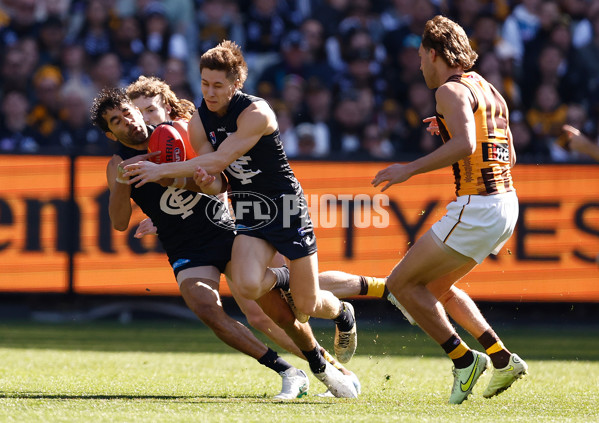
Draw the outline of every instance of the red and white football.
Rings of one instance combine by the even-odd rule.
[[[184,141],[178,131],[170,125],[163,124],[156,127],[150,137],[148,145],[148,152],[161,151],[160,155],[151,158],[149,159],[155,163],[159,163],[178,162],[186,160],[186,153]]]

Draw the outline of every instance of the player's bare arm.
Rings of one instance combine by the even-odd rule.
[[[128,227],[132,211],[130,199],[131,187],[126,183],[126,179],[123,179],[123,172],[118,169],[122,162],[121,157],[114,155],[108,163],[106,173],[108,186],[110,191],[109,200],[109,215],[112,225],[116,230],[123,231]]]
[[[472,154],[476,147],[476,129],[472,107],[473,99],[469,90],[462,84],[451,82],[438,87],[436,94],[437,112],[445,118],[447,128],[451,135],[451,139],[429,154],[413,162],[413,174],[419,174],[446,167]]]
[[[110,191],[109,202],[109,215],[114,228],[119,231],[123,231],[127,229],[132,211],[130,199],[131,192],[131,188],[125,175],[124,167],[129,164],[150,158],[159,154],[159,152],[152,152],[138,155],[123,161],[121,157],[117,155],[113,155],[107,166],[106,174],[108,186]]]
[[[167,163],[159,165],[149,162],[140,162],[124,167],[127,171],[126,176],[130,178],[130,183],[138,187],[146,183],[169,177],[185,177],[192,176],[196,169],[201,167],[210,174],[216,175],[225,170],[227,166],[251,149],[263,135],[271,133],[276,129],[276,119],[274,113],[265,101],[260,101],[251,105],[241,113],[238,119],[238,130],[227,138],[216,151],[198,156],[190,160],[182,162]]]
[[[563,125],[562,129],[566,134],[569,140],[569,149],[580,152],[588,155],[595,160],[599,161],[599,148],[596,144],[583,134],[576,128],[569,125]]]

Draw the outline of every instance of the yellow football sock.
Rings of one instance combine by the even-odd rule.
[[[370,277],[366,276],[365,278],[368,286],[367,296],[382,298],[384,294],[385,288],[386,279],[384,278]]]
[[[465,355],[469,350],[469,349],[466,344],[462,341],[456,348],[451,351],[448,355],[450,359],[455,360]]]
[[[496,353],[505,349],[505,347],[501,341],[498,341],[490,347],[486,349],[486,353],[489,355]]]

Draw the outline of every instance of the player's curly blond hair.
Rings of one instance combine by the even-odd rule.
[[[240,84],[239,88],[243,87],[248,75],[248,67],[239,46],[234,41],[225,40],[215,47],[210,49],[203,54],[200,59],[200,72],[205,68],[220,71],[225,71],[228,79],[232,81],[238,80]]]
[[[164,102],[172,108],[169,116],[171,120],[181,119],[190,120],[195,110],[195,106],[191,101],[184,99],[179,99],[166,82],[156,77],[150,77],[140,76],[137,80],[129,85],[126,90],[127,94],[132,101],[140,97],[153,97],[157,95],[161,95]]]
[[[443,60],[452,68],[461,67],[466,71],[473,67],[478,55],[472,48],[468,38],[463,28],[455,22],[440,15],[438,15],[426,22],[421,44],[425,49],[434,49]]]

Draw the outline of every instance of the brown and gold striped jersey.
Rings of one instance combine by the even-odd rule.
[[[473,110],[476,127],[476,149],[474,153],[453,164],[457,196],[468,195],[490,195],[508,192],[514,190],[510,167],[510,151],[508,141],[508,135],[509,113],[505,100],[497,90],[481,76],[474,72],[468,72],[461,75],[455,75],[449,78],[447,82],[458,82],[470,89],[475,101]],[[448,130],[443,116],[437,114],[440,134],[444,143],[453,137]]]

